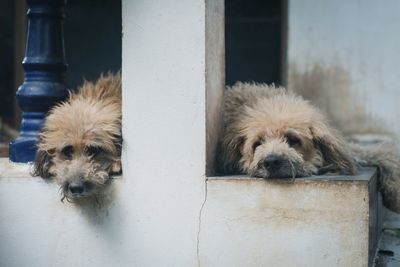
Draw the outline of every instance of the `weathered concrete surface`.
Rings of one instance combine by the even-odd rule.
[[[366,266],[369,260],[368,249],[373,249],[376,242],[375,232],[379,232],[380,226],[376,223],[379,212],[374,171],[370,169],[357,177],[315,177],[311,179],[298,179],[293,182],[280,180],[270,181],[245,177],[228,177],[209,179],[205,201],[198,218],[191,227],[197,227],[198,239],[198,258],[192,258],[195,263],[189,266]],[[0,183],[0,266],[142,266],[132,254],[133,242],[138,242],[137,230],[132,229],[140,218],[140,214],[131,211],[133,201],[132,188],[126,185],[126,178],[117,179],[112,185],[113,197],[106,205],[77,205],[61,201],[57,185],[39,178],[30,177],[27,171],[28,165],[14,165],[9,170],[10,164],[7,159],[0,159],[2,170],[8,169],[8,179],[3,171]],[[151,255],[153,251],[151,247],[144,247],[139,254]],[[173,244],[179,241],[179,237],[164,241]],[[160,235],[166,235],[163,229],[158,231]],[[180,257],[175,252],[170,257]],[[163,207],[167,212],[171,212],[170,208]],[[182,224],[178,223],[176,227],[181,228]],[[157,212],[149,209],[148,213]],[[157,263],[151,266],[162,266]]]
[[[379,198],[377,198],[375,169],[369,169],[354,177],[331,177],[323,176],[310,179],[299,179],[292,181],[254,179],[243,177],[231,177],[208,179],[207,199],[203,208],[201,219],[200,248],[200,266],[368,266],[372,261],[373,253],[380,228],[378,217],[380,209]]]
[[[388,210],[385,210],[385,220],[383,226],[383,230],[376,254],[375,263],[374,267],[396,267],[400,266],[400,215],[392,212]]]
[[[222,99],[225,86],[225,38],[224,31],[225,27],[224,12],[224,1],[206,0],[206,68],[205,72],[206,84],[206,164],[206,175],[209,176],[215,175],[216,171],[216,151],[218,139],[222,126]]]
[[[221,92],[215,91],[223,82],[220,75],[223,71],[222,55],[223,51],[223,17],[224,13],[222,0],[198,1],[122,0],[123,31],[122,68],[123,77],[122,86],[122,120],[124,141],[122,155],[125,188],[129,188],[130,205],[127,211],[130,222],[124,229],[135,237],[123,244],[131,251],[127,257],[137,266],[197,266],[197,242],[199,222],[199,213],[205,194],[206,165],[212,161],[205,156],[211,153],[215,142],[206,136],[209,132],[206,127],[213,127],[211,121],[207,123],[206,112],[212,114],[219,108],[206,100],[211,96]],[[206,110],[215,106],[215,110]]]
[[[103,206],[96,202],[79,205],[60,201],[59,186],[54,183],[46,181],[38,177],[31,177],[28,172],[29,164],[10,164],[6,158],[0,158],[1,169],[0,186],[0,266],[15,267],[25,266],[36,267],[59,266],[134,266],[135,261],[131,256],[131,247],[128,243],[135,238],[129,227],[134,217],[127,212],[131,202],[130,193],[124,186],[123,180],[117,179],[112,184],[110,189],[114,191],[115,198]]]
[[[25,177],[29,174],[31,166],[30,164],[23,164],[11,162],[8,158],[0,158],[0,178],[12,178]]]
[[[288,3],[288,87],[292,88],[305,96],[327,113],[335,125],[347,133],[373,132],[382,133],[389,133],[400,138],[400,125],[398,121],[399,108],[398,101],[400,94],[399,87],[400,81],[397,69],[400,56],[398,49],[400,45],[399,35],[393,34],[400,22],[398,11],[400,7],[400,2],[395,0],[386,0],[384,5],[378,1],[370,0],[361,1],[355,0],[344,1],[314,0],[293,1]]]

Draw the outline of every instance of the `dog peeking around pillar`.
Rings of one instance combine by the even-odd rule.
[[[46,118],[42,129],[39,135],[38,148],[36,158],[34,162],[32,175],[54,179],[60,186],[61,200],[74,201],[101,195],[112,179],[113,175],[120,174],[122,170],[121,161],[121,148],[122,144],[121,129],[121,74],[108,73],[102,76],[94,83],[87,81],[75,92],[71,91],[67,100],[57,105],[51,110]]]
[[[222,168],[221,172],[225,174],[233,174],[246,173],[250,176],[269,179],[276,178],[291,178],[302,177],[320,174],[331,174],[352,175],[356,174],[360,166],[378,166],[380,191],[382,192],[384,205],[393,211],[400,212],[400,156],[392,144],[380,144],[375,146],[363,147],[355,144],[347,143],[340,133],[329,125],[326,119],[318,109],[298,95],[284,88],[252,83],[237,83],[232,87],[226,89],[224,97],[224,130],[219,144],[220,150],[218,164]]]

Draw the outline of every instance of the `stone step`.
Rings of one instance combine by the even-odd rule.
[[[374,267],[395,267],[400,266],[400,214],[395,213],[385,209],[385,213],[384,222],[382,228],[382,232],[378,246],[376,256],[374,262]]]
[[[290,180],[266,180],[242,176],[209,178],[207,182],[207,194],[200,218],[199,249],[198,247],[200,266],[364,266],[372,266],[374,256],[382,226],[383,211],[380,196],[377,190],[377,173],[375,168],[365,168],[356,176],[319,176]]]

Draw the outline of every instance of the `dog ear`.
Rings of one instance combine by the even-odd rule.
[[[121,160],[117,160],[113,162],[110,168],[110,173],[114,175],[118,175],[122,173],[122,167]]]
[[[123,139],[122,137],[122,133],[118,133],[120,134],[114,135],[114,146],[115,146],[117,150],[117,154],[120,156],[121,156],[122,148]]]
[[[39,149],[38,150],[33,165],[32,176],[41,176],[41,177],[46,179],[51,177],[51,174],[49,173],[49,169],[52,163],[51,158],[51,151],[47,151]]]
[[[237,134],[228,134],[224,136],[224,140],[221,140],[218,145],[217,162],[218,172],[222,174],[237,174],[242,172],[242,169],[240,165],[240,161],[242,157],[242,149],[245,141],[244,137]]]
[[[313,141],[315,146],[320,152],[323,158],[323,166],[320,168],[319,173],[334,172],[334,173],[354,175],[357,171],[356,164],[351,152],[343,138],[340,133],[325,124],[315,126],[310,129],[313,137]]]
[[[112,163],[109,169],[109,172],[114,175],[118,175],[122,173],[121,152],[122,154],[122,144],[123,142],[122,133],[120,133],[115,135],[114,136],[114,145],[116,149],[116,152],[117,156]]]

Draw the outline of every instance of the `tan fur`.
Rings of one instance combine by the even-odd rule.
[[[384,194],[384,204],[393,210],[400,211],[398,188],[400,176],[399,157],[393,153],[383,149],[371,148],[367,150],[351,148],[345,141],[341,134],[330,126],[320,111],[298,95],[281,87],[270,86],[262,84],[238,83],[226,90],[224,101],[224,132],[221,142],[220,161],[223,173],[246,173],[252,176],[264,178],[292,178],[325,173],[348,174],[356,174],[359,166],[379,166],[380,172],[381,190]]]
[[[120,153],[121,152],[121,75],[109,73],[100,77],[96,83],[85,81],[77,92],[70,92],[69,98],[64,102],[56,106],[49,112],[39,137],[38,151],[34,166],[34,174],[45,178],[52,177],[61,185],[63,196],[69,200],[75,197],[89,196],[99,193],[108,182],[112,173],[117,173],[121,171]],[[72,183],[86,183],[89,189],[81,194],[72,194],[67,187]],[[69,154],[72,150],[71,157]]]

